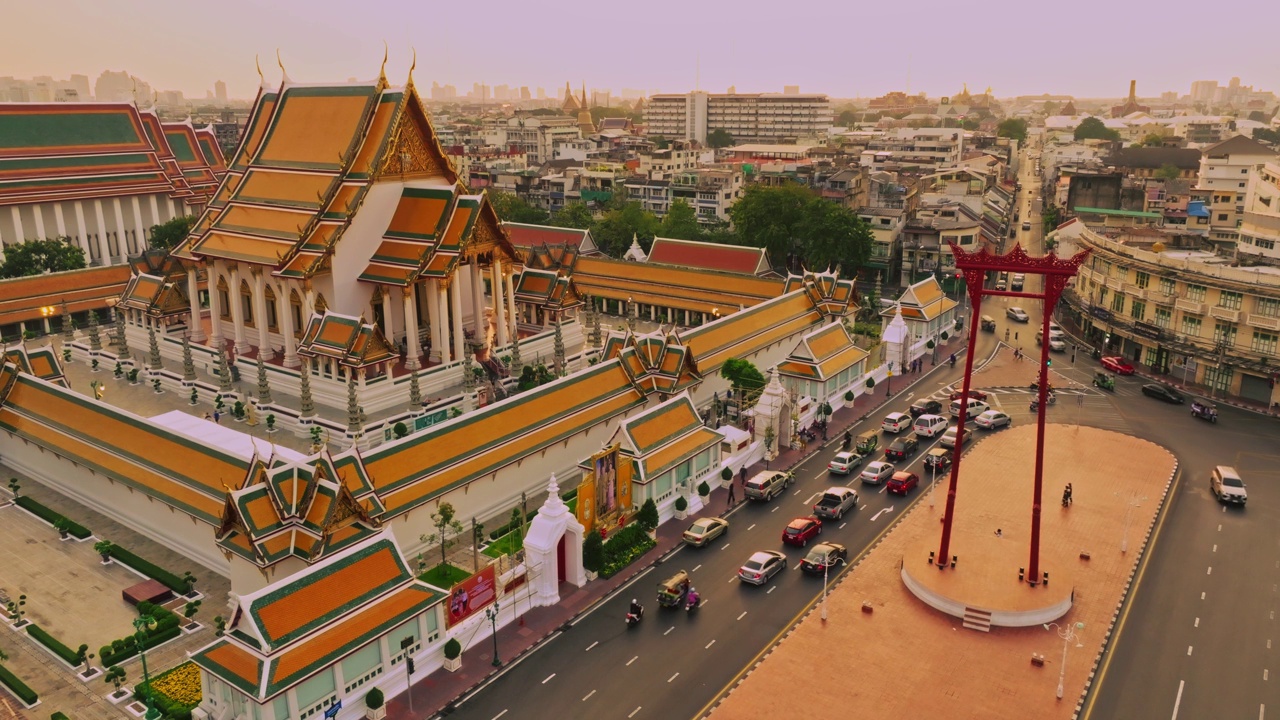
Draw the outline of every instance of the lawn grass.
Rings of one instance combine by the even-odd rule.
[[[424,582],[443,589],[450,589],[457,583],[470,577],[471,573],[447,563],[443,563],[436,566],[419,576]]]
[[[481,552],[490,557],[497,558],[509,554],[514,554],[523,548],[523,534],[516,529],[497,538]],[[576,514],[577,495],[566,501],[570,514]]]

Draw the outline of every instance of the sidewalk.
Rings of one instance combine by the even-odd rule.
[[[554,606],[535,608],[524,614],[519,621],[499,629],[497,636],[499,655],[506,666],[523,658],[564,625],[588,611],[606,597],[676,549],[688,522],[700,517],[727,515],[727,490],[716,486],[702,511],[690,515],[686,521],[670,521],[657,528],[657,546],[638,559],[626,570],[607,580],[598,579],[579,589],[565,582],[560,586],[561,602]],[[486,639],[467,651],[461,669],[452,673],[440,669],[415,681],[413,688],[414,712],[409,712],[407,692],[387,701],[387,720],[405,720],[431,717],[443,711],[446,715],[455,701],[500,670],[492,666],[492,639]],[[939,364],[932,368],[926,358],[923,372],[893,377],[893,395],[887,395],[879,384],[871,393],[858,396],[854,404],[835,411],[829,422],[828,437],[834,441],[848,428],[929,377],[933,370],[947,366],[943,359],[953,352],[963,359],[963,346],[957,338],[938,347]],[[823,449],[823,442],[813,442],[805,450],[789,449],[781,451],[769,464],[771,469],[789,469]],[[765,468],[762,462],[748,468],[748,476]]]

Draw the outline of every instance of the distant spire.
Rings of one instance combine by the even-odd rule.
[[[260,80],[260,86],[265,84],[265,77],[261,69],[259,56],[255,53],[255,67],[259,76]]]
[[[282,83],[286,83],[289,82],[289,78],[285,69],[281,58],[281,54],[279,48],[277,48],[276,53],[279,66],[282,72]]]

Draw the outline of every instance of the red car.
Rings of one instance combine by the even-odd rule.
[[[791,521],[782,534],[782,541],[787,544],[796,545],[802,547],[806,546],[810,540],[821,534],[821,521],[815,517],[801,517]]]
[[[970,398],[985,402],[988,398],[988,394],[984,392],[974,389],[970,389],[969,394]],[[950,396],[950,400],[954,401],[960,399],[964,396],[962,391],[955,391]]]
[[[904,471],[899,471],[894,474],[886,484],[886,488],[887,492],[903,495],[905,496],[909,491],[917,487],[919,483],[919,478],[917,474]]]
[[[1110,370],[1119,375],[1133,375],[1135,372],[1135,367],[1122,357],[1118,356],[1109,356],[1101,358],[1101,364],[1105,369]]]

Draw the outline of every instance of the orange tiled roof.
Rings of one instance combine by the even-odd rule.
[[[41,320],[45,315],[41,308],[49,308],[48,312],[54,317],[62,315],[64,302],[69,313],[106,308],[108,299],[119,297],[130,277],[130,268],[125,264],[0,280],[0,325]],[[53,319],[54,330],[58,328],[58,321]]]
[[[654,237],[646,262],[707,270],[752,275],[764,275],[772,272],[766,249],[668,238]]]

